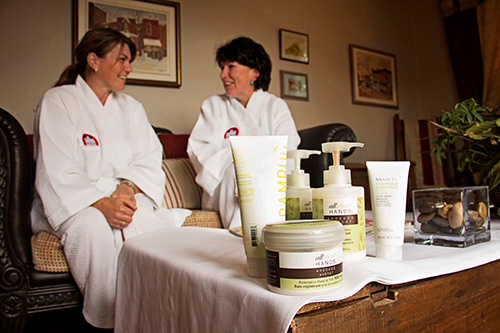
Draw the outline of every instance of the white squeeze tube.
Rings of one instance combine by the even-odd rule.
[[[403,254],[407,190],[410,161],[391,161],[383,162],[367,161],[366,164],[368,172],[375,234],[376,256],[382,258],[393,260],[402,260]]]
[[[243,242],[247,259],[247,275],[254,277],[266,277],[265,254],[265,247],[262,241],[262,229],[267,223],[285,222],[286,212],[286,194],[287,136],[231,136],[230,139],[237,181],[239,201],[242,223]]]

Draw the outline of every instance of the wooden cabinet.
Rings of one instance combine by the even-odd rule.
[[[352,297],[340,301],[308,304],[300,309],[291,323],[289,332],[392,332],[498,332],[500,325],[500,260],[460,272],[399,285],[386,286],[376,283],[370,283]]]

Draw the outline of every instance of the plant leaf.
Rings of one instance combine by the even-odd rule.
[[[478,175],[481,183],[489,186],[490,190],[496,187],[500,184],[500,154],[497,154],[490,162],[483,166],[482,170],[480,171]]]

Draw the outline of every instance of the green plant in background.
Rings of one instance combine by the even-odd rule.
[[[498,108],[494,109],[487,106],[478,104],[476,100],[472,98],[455,105],[453,109],[443,112],[437,123],[432,121],[431,123],[438,127],[438,134],[437,139],[430,142],[433,146],[432,153],[436,154],[437,160],[441,164],[441,159],[445,158],[445,151],[455,151],[455,147],[458,147],[456,151],[458,164],[457,169],[461,171],[467,170],[477,175],[477,179],[481,185],[488,185],[491,190],[497,187],[500,183],[500,116]]]

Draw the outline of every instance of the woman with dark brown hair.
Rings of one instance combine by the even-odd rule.
[[[102,28],[88,31],[76,48],[76,62],[64,71],[55,87],[46,92],[37,109],[34,132],[35,144],[36,176],[35,185],[36,191],[32,209],[32,228],[35,234],[41,231],[47,231],[60,237],[70,270],[84,298],[83,314],[88,323],[101,328],[113,328],[114,322],[116,272],[118,255],[125,239],[147,232],[170,226],[180,226],[190,211],[184,210],[168,210],[161,208],[165,179],[161,167],[162,147],[148,120],[142,104],[120,91],[124,89],[127,76],[132,72],[131,63],[135,59],[136,47],[132,40],[115,30]]]

